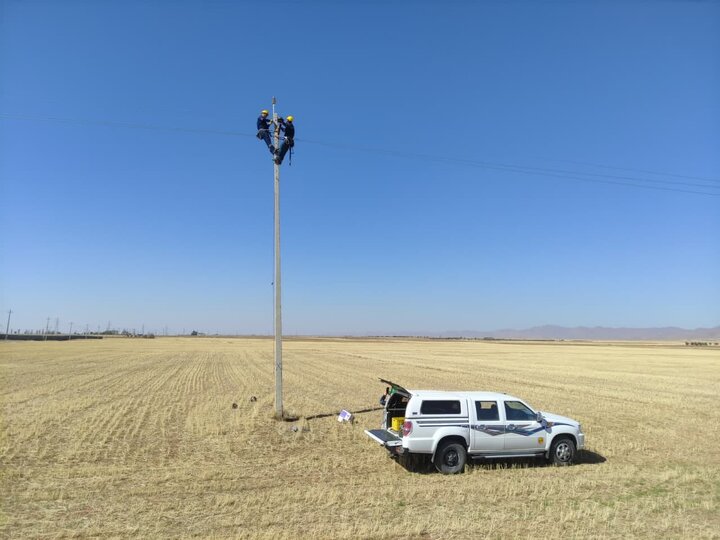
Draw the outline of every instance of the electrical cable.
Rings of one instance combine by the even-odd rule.
[[[346,145],[301,139],[296,139],[302,142],[349,150],[355,150],[372,153],[378,153],[395,156],[448,163],[454,163],[486,169],[514,172],[524,174],[582,181],[635,187],[665,191],[669,191],[702,195],[720,196],[720,193],[708,192],[657,186],[618,181],[621,180],[629,180],[635,182],[650,182],[674,185],[685,185],[705,189],[720,189],[720,186],[715,186],[673,181],[629,177],[572,171],[500,164],[457,158],[445,157],[376,148]],[[585,178],[577,175],[599,176],[607,179]]]
[[[235,136],[243,136],[255,138],[256,134],[251,134],[228,130],[176,127],[118,121],[102,120],[75,119],[51,116],[41,116],[13,115],[4,113],[0,113],[0,117],[12,119],[27,120],[53,121],[63,123],[73,123],[111,127],[115,126],[128,128],[179,132],[222,135]]]
[[[350,151],[356,151],[429,161],[456,164],[486,169],[546,177],[616,185],[700,195],[720,196],[720,193],[643,184],[638,182],[661,184],[668,186],[685,186],[709,190],[720,189],[720,185],[716,186],[696,183],[597,173],[550,168],[499,163],[402,151],[325,142],[301,138],[295,138],[300,142]],[[238,136],[256,138],[255,134],[231,130],[226,130],[178,127],[107,120],[76,119],[52,116],[37,116],[0,113],[0,118],[37,121],[51,121],[63,123],[72,123],[110,127],[115,126],[128,128],[217,135],[226,136]],[[587,165],[612,169],[637,171],[649,174],[711,182],[720,184],[720,179],[714,179],[660,172],[586,163]],[[581,164],[569,160],[561,160]]]
[[[554,159],[553,161],[565,162],[579,165],[596,167],[617,170],[621,170],[640,173],[672,177],[696,180],[708,182],[720,183],[720,179],[715,179],[711,178],[694,176],[663,172],[653,171],[641,169],[613,166],[595,163],[563,159]]]

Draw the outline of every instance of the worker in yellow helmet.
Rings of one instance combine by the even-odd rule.
[[[275,163],[279,165],[282,163],[285,155],[290,149],[294,147],[294,137],[295,133],[294,122],[294,117],[290,114],[286,119],[278,118],[280,131],[284,133],[283,141],[275,158]]]
[[[266,110],[262,110],[257,120],[257,138],[263,140],[266,144],[270,152],[274,156],[275,152],[275,148],[271,141],[270,132],[270,126],[273,122],[268,117],[269,112]]]

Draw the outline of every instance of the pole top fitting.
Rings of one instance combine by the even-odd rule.
[[[276,103],[276,98],[274,95],[272,98],[272,104],[275,105]]]

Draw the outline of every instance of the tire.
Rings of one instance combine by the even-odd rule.
[[[576,455],[576,446],[572,439],[565,437],[559,437],[553,441],[550,448],[549,460],[553,465],[560,466],[568,466],[572,464]]]
[[[436,452],[434,460],[434,464],[437,470],[444,474],[456,474],[462,472],[464,469],[467,457],[466,449],[462,443],[452,442],[441,443]]]

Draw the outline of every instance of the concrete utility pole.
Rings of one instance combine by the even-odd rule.
[[[7,325],[6,327],[5,338],[3,339],[7,340],[8,338],[9,329],[11,314],[12,314],[12,310],[9,310],[8,313]]]
[[[73,339],[72,338],[72,328],[74,323],[72,322],[70,322],[69,334],[69,340]]]
[[[275,415],[277,419],[283,418],[282,383],[282,328],[281,305],[281,280],[280,233],[280,166],[274,162],[274,225],[275,249],[274,272],[274,313],[275,351]],[[276,98],[272,97],[272,111],[274,127],[274,145],[277,153],[280,143],[278,117],[275,110]]]

